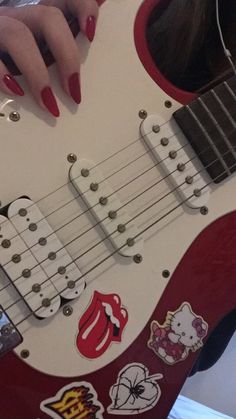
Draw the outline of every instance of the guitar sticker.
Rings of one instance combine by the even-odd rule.
[[[91,303],[82,316],[79,322],[79,331],[76,342],[79,352],[84,356],[91,359],[97,358],[105,352],[112,342],[120,342],[122,337],[123,330],[128,320],[128,314],[126,309],[122,307],[120,297],[116,294],[110,294],[106,295],[95,291]]]
[[[86,382],[74,382],[59,390],[57,394],[53,397],[43,401],[40,405],[40,409],[54,419],[66,419],[70,418],[83,419],[103,419],[103,415],[104,410],[102,405],[97,399],[97,394],[93,387],[90,383]]]
[[[149,370],[143,365],[139,363],[132,363],[123,368],[118,375],[117,382],[110,388],[110,395],[112,403],[107,409],[108,413],[116,415],[134,415],[143,413],[155,407],[161,395],[161,391],[159,386],[156,382],[164,377],[162,374],[149,375]]]
[[[192,309],[190,303],[185,302],[174,312],[168,311],[165,322],[161,325],[156,321],[152,321],[151,326],[151,334],[148,343],[148,347],[154,351],[165,363],[172,365],[186,359],[190,350],[194,352],[203,346],[203,340],[206,336],[208,331],[208,325],[203,318],[195,314]]]

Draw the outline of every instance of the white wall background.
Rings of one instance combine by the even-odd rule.
[[[236,418],[236,335],[235,333],[224,353],[218,362],[210,369],[204,372],[199,372],[192,377],[188,379],[182,389],[181,394],[189,398],[223,413]]]

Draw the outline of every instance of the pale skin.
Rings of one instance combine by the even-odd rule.
[[[37,44],[37,40],[41,39],[45,40],[56,61],[61,83],[64,90],[76,103],[80,102],[79,84],[80,62],[79,52],[77,45],[66,20],[65,15],[71,14],[78,19],[81,30],[91,43],[95,33],[95,29],[98,16],[98,6],[96,0],[43,0],[37,5],[17,7],[0,7],[0,51],[8,53],[11,57],[25,78],[30,89],[32,95],[39,105],[55,116],[59,116],[56,100],[51,89],[49,74]],[[23,90],[15,85],[15,80],[10,73],[2,61],[0,59],[0,90],[7,95],[24,95]]]

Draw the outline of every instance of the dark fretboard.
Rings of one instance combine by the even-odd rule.
[[[212,179],[217,184],[236,171],[236,75],[231,78],[210,91],[199,97],[188,105],[181,108],[175,112],[173,116],[185,135]]]

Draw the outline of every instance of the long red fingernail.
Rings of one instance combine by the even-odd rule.
[[[59,117],[60,113],[56,100],[51,88],[48,86],[41,91],[41,97],[44,104],[51,114],[56,117]]]
[[[80,86],[79,75],[77,71],[76,73],[74,73],[69,77],[68,82],[69,89],[71,96],[76,103],[79,104],[81,101],[81,91]]]
[[[14,77],[9,74],[5,74],[3,78],[3,80],[8,89],[10,90],[15,94],[20,96],[24,96],[24,92],[23,90],[14,78]]]
[[[94,38],[95,34],[96,26],[96,20],[94,16],[89,16],[87,20],[86,29],[86,35],[89,41],[92,42]]]

